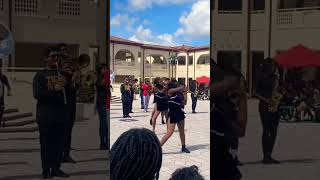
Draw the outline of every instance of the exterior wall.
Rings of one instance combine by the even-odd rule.
[[[251,21],[251,51],[263,51],[265,58],[269,56],[268,52],[269,26],[269,9],[272,8],[272,12],[271,16],[272,22],[271,27],[271,43],[270,56],[274,57],[278,51],[285,50],[297,45],[301,44],[317,51],[320,51],[320,45],[315,38],[317,38],[320,30],[320,12],[318,7],[311,7],[295,9],[278,9],[279,5],[279,0],[272,0],[272,7],[270,7],[269,1],[265,1],[265,10],[252,12]],[[246,78],[250,74],[248,67],[250,67],[246,59],[247,57],[246,53],[247,29],[247,13],[248,1],[243,1],[243,7],[242,11],[217,11],[219,1],[215,1],[215,8],[212,12],[212,36],[214,40],[213,44],[211,57],[217,60],[217,51],[242,51],[242,64],[241,69]],[[291,1],[287,0],[285,7],[293,6]],[[309,6],[311,2],[306,2],[305,6]]]
[[[208,51],[197,51],[199,52],[195,52],[195,58],[194,63],[195,69],[191,69],[190,73],[191,72],[194,76],[193,77],[193,79],[199,78],[197,77],[205,76],[210,77],[210,64],[198,64],[198,60],[201,55],[205,55],[211,53]]]
[[[141,51],[141,60],[144,54],[144,59],[151,55],[160,55],[164,57],[166,62],[162,65],[163,64],[144,64],[144,74],[145,78],[149,78],[153,79],[156,77],[172,77],[172,66],[167,61],[171,55],[176,54],[179,56],[187,56],[187,53],[183,52],[178,52],[178,54],[169,50],[156,50],[154,49],[141,47],[140,45],[129,45],[110,42],[111,66],[112,69],[114,63],[114,67],[115,75],[118,76],[133,75],[139,79],[143,76],[143,67],[142,60],[138,64],[138,55]],[[175,74],[177,78],[183,78],[187,79],[188,77],[194,79],[201,76],[206,76],[210,77],[210,65],[198,65],[196,64],[199,57],[203,54],[209,54],[209,50],[204,51],[189,52],[189,56],[195,57],[193,64],[188,66],[187,65],[179,65],[173,68],[173,77]],[[121,50],[127,50],[133,53],[135,61],[135,65],[131,66],[125,63],[121,65],[117,63],[115,57],[116,53]],[[187,62],[189,57],[186,57]]]
[[[142,52],[142,49],[138,46],[125,45],[121,44],[116,44],[110,43],[110,47],[111,61],[110,60],[111,66],[109,67],[114,70],[116,75],[127,75],[129,71],[131,73],[129,74],[136,76],[140,76],[141,63],[138,62],[138,52]],[[134,58],[134,62],[135,62],[133,66],[128,66],[128,64],[119,64],[120,62],[115,59],[117,52],[121,51],[119,50],[127,50],[131,52],[133,54]],[[114,47],[114,52],[113,50]]]
[[[44,0],[22,1],[12,1],[12,30],[13,36],[16,42],[30,47],[39,45],[39,56],[43,55],[43,50],[40,46],[44,44],[51,45],[55,45],[63,42],[67,44],[76,45],[78,54],[87,53],[91,55],[90,46],[97,46],[96,40],[97,26],[96,20],[97,4],[82,0],[78,1],[69,1],[70,6],[68,11],[63,10],[66,5],[64,0]],[[6,104],[10,107],[17,107],[22,111],[27,111],[34,112],[35,105],[35,101],[32,94],[32,82],[34,75],[39,68],[43,66],[41,59],[36,67],[30,67],[26,68],[22,67],[15,67],[15,61],[27,61],[29,56],[27,51],[19,51],[19,57],[25,57],[17,59],[15,55],[12,56],[12,61],[10,67],[5,70],[10,70],[9,72],[5,72],[10,80],[13,90],[14,96],[10,97],[6,97]],[[1,6],[0,9],[0,23],[4,24],[8,26],[9,22],[9,0],[0,0],[4,2],[3,11]],[[94,61],[92,60],[88,70],[93,70],[94,66]],[[30,102],[28,103],[22,103],[20,102]],[[24,8],[25,3],[27,4]]]

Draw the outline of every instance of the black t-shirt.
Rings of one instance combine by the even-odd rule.
[[[63,91],[56,91],[54,88],[55,84],[59,81],[59,77],[56,70],[43,70],[38,72],[35,76],[33,80],[33,94],[37,102],[38,105],[64,105],[64,98]]]
[[[257,94],[265,98],[270,98],[272,95],[273,89],[275,85],[277,79],[276,75],[272,75],[270,76],[262,77],[258,82],[256,92]]]

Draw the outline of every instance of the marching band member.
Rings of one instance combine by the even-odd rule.
[[[126,76],[124,79],[124,83],[122,84],[121,85],[120,89],[122,96],[121,95],[122,100],[123,116],[123,118],[127,118],[127,117],[131,118],[129,114],[130,112],[130,104],[132,99],[131,94],[132,89],[129,83],[129,80]]]
[[[277,88],[278,80],[276,73],[276,67],[273,61],[273,59],[267,58],[262,66],[262,75],[259,79],[255,96],[260,100],[259,105],[259,111],[263,127],[262,140],[263,153],[264,157],[262,162],[265,164],[276,164],[280,163],[280,162],[272,158],[272,154],[276,139],[279,122],[279,117],[276,106],[275,112],[270,111],[270,106],[272,106],[272,98],[274,90]]]
[[[37,110],[36,117],[39,129],[40,137],[40,141],[41,157],[42,165],[43,173],[42,171],[43,178],[52,178],[53,176],[60,177],[69,177],[69,175],[65,173],[60,169],[61,165],[62,154],[64,143],[65,142],[64,137],[66,125],[66,103],[64,98],[64,94],[63,90],[66,85],[66,81],[64,77],[59,75],[57,72],[58,53],[56,48],[48,48],[45,61],[47,66],[44,70],[37,72],[33,80],[33,93],[34,97],[37,101]]]
[[[196,113],[195,108],[196,110],[197,100],[197,92],[198,90],[197,83],[194,79],[190,84],[190,88],[192,103],[192,113]]]

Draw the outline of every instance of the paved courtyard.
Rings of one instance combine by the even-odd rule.
[[[109,179],[109,154],[105,151],[96,150],[99,146],[98,125],[98,121],[97,117],[91,118],[93,119],[77,122],[74,128],[72,146],[76,150],[71,152],[71,156],[79,163],[73,164],[63,164],[62,169],[71,175],[70,180],[104,180]],[[33,133],[0,133],[0,180],[36,180],[41,179],[41,168],[39,138],[38,132]],[[53,179],[59,179],[58,177]]]
[[[168,180],[173,172],[178,168],[185,167],[193,165],[197,165],[200,169],[200,173],[204,176],[206,180],[210,180],[210,140],[209,125],[210,121],[209,106],[210,101],[198,101],[197,114],[191,114],[191,100],[190,95],[188,95],[189,99],[186,108],[186,145],[191,150],[191,154],[180,153],[181,145],[179,135],[177,128],[170,140],[163,146],[163,161],[160,176],[160,180]],[[140,109],[140,98],[134,101],[133,110],[135,114],[131,114],[132,118],[128,121],[124,121],[122,117],[122,107],[121,103],[112,103],[111,106],[111,145],[115,142],[118,137],[124,132],[132,128],[147,128],[153,130],[149,123],[151,112],[151,104],[150,107],[150,112],[146,113]],[[166,131],[166,126],[161,124],[161,118],[159,115],[156,128],[156,133],[159,139],[163,136]],[[151,96],[150,103],[154,102]]]
[[[303,123],[280,123],[276,144],[274,150],[274,157],[282,162],[280,165],[263,165],[260,163],[262,159],[262,150],[261,139],[262,129],[261,122],[258,115],[257,103],[252,100],[249,104],[249,117],[246,137],[240,140],[239,153],[239,158],[245,165],[240,168],[243,175],[243,180],[320,180],[320,143],[319,139],[320,135],[320,123],[311,123],[307,122]]]

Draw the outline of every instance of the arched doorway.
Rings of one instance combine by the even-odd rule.
[[[115,58],[115,65],[126,66],[134,66],[135,64],[135,60],[134,56],[132,52],[128,50],[123,49],[121,50],[120,50],[116,53]]]
[[[208,54],[204,54],[202,55],[198,58],[197,63],[199,65],[209,65],[210,63],[210,55]]]
[[[146,68],[149,68],[153,67],[158,68],[156,67],[166,68],[167,61],[165,57],[162,55],[151,55],[147,56],[145,60]]]

